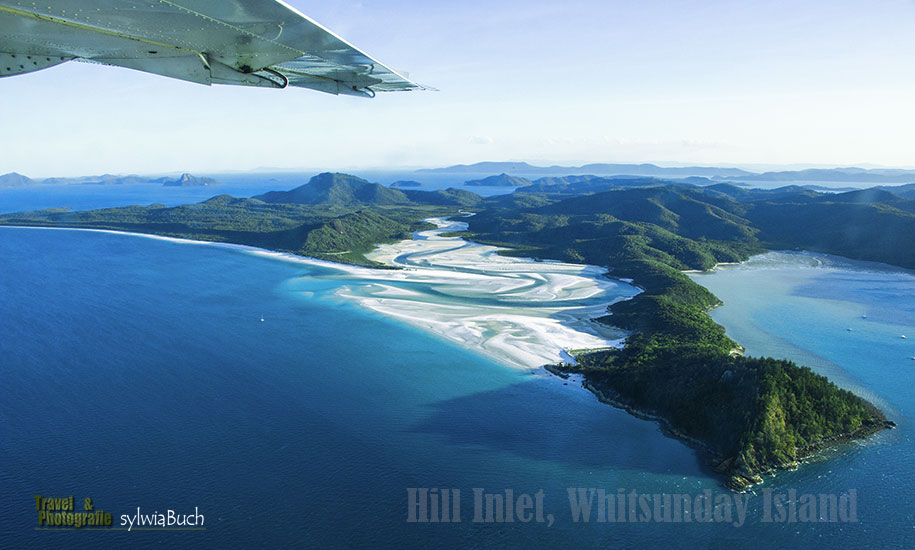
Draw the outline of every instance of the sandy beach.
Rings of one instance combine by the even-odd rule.
[[[520,369],[536,369],[548,363],[574,362],[567,350],[620,346],[626,334],[590,320],[605,314],[607,305],[634,296],[640,290],[621,281],[605,278],[606,269],[593,266],[501,256],[496,248],[441,234],[466,229],[466,223],[432,217],[437,228],[415,234],[414,239],[380,246],[366,256],[372,260],[402,269],[386,270],[347,265],[243,245],[98,229],[46,228],[56,230],[88,231],[128,235],[187,244],[215,246],[284,261],[330,268],[330,272],[319,277],[346,281],[335,292],[336,297],[357,302],[363,307],[406,323],[483,354],[500,363]]]
[[[360,279],[341,287],[336,293],[372,310],[395,318],[482,353],[506,365],[527,369],[561,361],[572,362],[566,350],[620,345],[624,334],[590,320],[605,314],[607,304],[636,295],[638,288],[604,277],[606,270],[597,267],[503,256],[499,255],[496,247],[482,245],[441,234],[466,229],[464,222],[434,218],[426,220],[437,225],[437,229],[416,233],[414,239],[380,246],[366,257],[401,270],[381,270],[341,266],[348,276]]]

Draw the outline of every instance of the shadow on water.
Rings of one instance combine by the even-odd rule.
[[[600,403],[590,394],[581,389],[565,386],[554,380],[537,379],[492,390],[441,401],[430,405],[431,415],[412,427],[410,431],[437,435],[457,446],[477,446],[489,450],[513,454],[521,458],[562,464],[572,468],[584,468],[602,470],[629,470],[635,468],[639,471],[673,475],[703,475],[699,459],[695,452],[678,441],[665,436],[655,423],[635,418],[622,411]]]

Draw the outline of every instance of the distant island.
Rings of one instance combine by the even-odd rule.
[[[14,172],[0,176],[0,188],[19,187],[39,185],[69,185],[73,184],[94,185],[125,185],[148,184],[159,184],[170,187],[190,187],[219,185],[218,181],[212,178],[194,176],[188,173],[184,173],[177,177],[160,177],[156,178],[133,175],[116,175],[106,174],[99,176],[61,177],[54,177],[41,180],[33,179]]]
[[[605,176],[610,175],[651,176],[673,178],[697,176],[735,178],[755,173],[737,168],[705,167],[662,167],[649,163],[635,164],[594,163],[580,166],[537,166],[522,162],[481,162],[468,165],[461,164],[447,167],[416,170],[420,174],[495,174],[502,173],[527,177],[562,176],[588,174]]]
[[[830,168],[832,169],[811,169],[791,171],[773,171],[760,174],[750,174],[740,177],[741,181],[751,182],[760,181],[831,182],[878,183],[889,184],[887,183],[908,184],[915,183],[915,171],[910,170],[892,169]]]
[[[553,365],[548,368],[556,374],[582,373],[586,386],[603,401],[661,423],[669,433],[702,450],[732,489],[742,490],[762,481],[760,475],[775,469],[796,467],[799,461],[821,449],[866,436],[895,425],[873,405],[806,368],[784,360],[742,357],[742,349],[706,313],[721,302],[682,271],[707,270],[722,262],[737,262],[769,249],[806,249],[915,269],[915,202],[880,188],[832,194],[795,186],[771,190],[748,189],[728,184],[697,185],[648,177],[555,176],[509,194],[485,198],[464,190],[427,191],[394,189],[344,174],[323,173],[297,188],[242,199],[223,194],[198,204],[170,208],[156,205],[73,212],[58,209],[2,215],[0,224],[108,229],[244,244],[347,263],[383,267],[364,258],[377,244],[409,238],[410,232],[429,227],[424,218],[472,212],[465,238],[509,249],[502,253],[606,266],[614,277],[630,280],[644,291],[631,299],[611,305],[600,321],[630,332],[623,349],[579,353],[577,366]]]
[[[400,188],[419,188],[425,185],[417,181],[407,180],[399,180],[401,181],[396,181],[390,184],[390,187],[395,189]]]
[[[4,175],[0,175],[0,188],[19,187],[33,185],[36,183],[34,180],[16,172],[12,172]]]
[[[194,187],[219,185],[219,182],[212,178],[194,176],[188,173],[185,173],[176,178],[169,178],[167,177],[151,180],[152,183],[157,183],[161,182],[164,186],[177,187]]]
[[[527,178],[512,176],[502,173],[502,174],[491,176],[477,180],[469,180],[464,183],[465,186],[512,187],[519,187],[530,186],[532,182]]]

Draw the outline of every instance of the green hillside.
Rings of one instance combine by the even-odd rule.
[[[686,269],[708,270],[717,263],[739,261],[775,245],[806,248],[905,265],[912,261],[904,255],[915,249],[915,231],[910,230],[911,216],[897,197],[874,196],[897,204],[861,203],[860,198],[825,195],[804,190],[758,193],[730,186],[724,189],[700,189],[681,185],[607,191],[562,200],[546,195],[528,195],[525,199],[487,198],[490,208],[468,219],[471,239],[516,248],[518,254],[608,266],[615,277],[630,278],[645,291],[630,300],[612,305],[604,322],[632,331],[623,350],[587,354],[578,359],[588,384],[608,402],[660,418],[673,432],[706,448],[717,469],[729,477],[729,486],[739,489],[760,481],[757,475],[772,468],[788,467],[820,447],[871,434],[886,427],[884,415],[870,404],[809,370],[787,361],[743,358],[739,348],[705,312],[721,302],[711,293],[681,272]],[[879,246],[860,247],[868,239]]]
[[[512,176],[505,173],[487,177],[482,179],[466,181],[463,185],[470,186],[510,187],[522,187],[531,185],[531,181],[529,179],[517,176]]]
[[[280,203],[322,205],[333,207],[345,207],[375,205],[399,205],[410,204],[411,200],[402,192],[351,175],[336,173],[323,173],[313,177],[308,183],[288,191],[272,191],[252,198],[269,203]]]
[[[429,227],[422,219],[432,216],[457,214],[462,206],[476,204],[481,198],[469,192],[452,190],[434,192],[412,191],[405,193],[342,174],[320,174],[306,184],[290,191],[268,193],[260,196],[269,201],[220,195],[200,203],[169,208],[162,205],[135,206],[76,212],[58,209],[11,214],[0,216],[0,224],[105,229],[145,233],[210,241],[242,244],[341,262],[381,267],[363,257],[378,244],[409,238],[411,232]]]

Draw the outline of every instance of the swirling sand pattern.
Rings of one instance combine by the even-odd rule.
[[[429,331],[464,346],[480,351],[504,364],[521,368],[536,368],[548,363],[572,360],[566,350],[620,345],[624,334],[591,320],[605,314],[608,304],[635,295],[639,290],[629,285],[603,277],[607,271],[598,267],[502,256],[496,247],[481,245],[442,234],[467,229],[467,223],[436,218],[426,220],[437,225],[436,229],[417,233],[412,240],[381,246],[368,255],[369,259],[402,269],[394,270],[346,269],[346,276],[359,279],[339,288],[335,294],[357,301],[365,307]]]
[[[513,367],[533,370],[549,363],[574,362],[567,350],[621,346],[625,333],[591,320],[606,314],[607,305],[635,296],[640,290],[622,281],[607,278],[605,269],[593,266],[501,256],[498,248],[470,242],[442,234],[467,229],[467,223],[439,218],[429,218],[438,228],[414,234],[414,239],[380,246],[366,257],[400,269],[394,270],[373,269],[342,264],[237,244],[208,242],[145,234],[88,229],[48,228],[57,231],[83,231],[131,235],[158,240],[234,249],[254,255],[321,268],[306,276],[343,282],[331,291],[334,296],[355,301],[367,308],[430,332]],[[324,296],[321,292],[301,291],[310,298]]]

